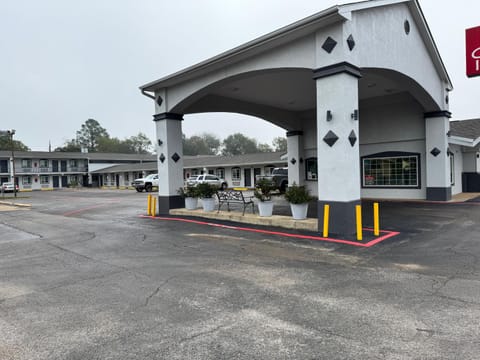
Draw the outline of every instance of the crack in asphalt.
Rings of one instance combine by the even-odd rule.
[[[151,299],[158,294],[163,286],[164,286],[171,280],[178,276],[171,276],[165,280],[149,295],[147,297],[145,301],[144,306],[148,306]]]

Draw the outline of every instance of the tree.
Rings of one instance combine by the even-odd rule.
[[[98,142],[100,138],[108,138],[109,135],[106,129],[101,126],[97,120],[93,119],[88,119],[83,125],[82,123],[81,129],[76,133],[77,137],[77,141],[80,146],[87,148],[89,152],[94,152],[98,151]]]
[[[115,137],[100,137],[96,139],[97,143],[96,150],[97,152],[112,153],[131,153],[131,149],[128,142],[119,139]]]
[[[182,138],[184,155],[214,155],[218,154],[221,143],[219,138],[212,134],[205,133],[201,135],[194,135],[188,139],[184,134]]]
[[[283,137],[277,137],[273,139],[272,144],[275,152],[287,152],[287,139]]]
[[[53,150],[56,152],[79,152],[81,151],[81,147],[76,140],[77,139],[71,139],[70,141],[66,141],[62,147],[58,147]]]
[[[223,147],[222,154],[231,156],[232,155],[237,155],[254,153],[258,152],[257,143],[255,139],[249,138],[240,133],[236,133],[229,136],[223,141]]]
[[[267,153],[267,152],[271,152],[273,151],[270,145],[269,145],[265,143],[261,143],[260,145],[259,143],[257,147],[258,151],[258,152]]]
[[[140,132],[135,136],[132,136],[129,138],[125,140],[129,148],[129,152],[133,153],[142,154],[147,154],[151,152],[152,143],[150,139],[144,133]]]
[[[8,150],[8,151],[12,150],[12,145],[10,135],[1,135],[0,138],[0,150]],[[31,149],[30,148],[18,140],[13,140],[14,151],[28,151]]]

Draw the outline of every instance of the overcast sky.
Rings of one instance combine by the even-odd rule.
[[[17,129],[17,137],[33,150],[48,150],[49,139],[54,148],[75,137],[75,133],[88,118],[95,118],[113,136],[123,139],[141,131],[154,139],[153,102],[138,91],[139,86],[189,66],[329,7],[349,1],[311,0],[178,0],[174,1],[158,0],[41,0],[0,0],[0,129]],[[478,102],[480,91],[480,78],[467,79],[465,75],[465,28],[480,26],[480,0],[459,0],[453,1],[419,0],[455,88],[451,95],[450,108],[455,119],[480,117]],[[263,143],[270,143],[275,136],[284,136],[284,131],[261,120],[230,114],[187,115],[182,128],[187,136],[204,132],[214,133],[222,139],[235,132],[241,132]]]

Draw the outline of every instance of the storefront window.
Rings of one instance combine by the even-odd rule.
[[[383,157],[382,154],[373,155],[368,157],[362,158],[362,169],[363,173],[362,182],[362,187],[395,187],[416,188],[420,188],[419,173],[419,155],[407,153],[385,153],[393,155]],[[396,154],[399,156],[392,156]]]

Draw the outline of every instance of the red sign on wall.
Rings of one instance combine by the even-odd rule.
[[[480,25],[479,27],[471,28],[466,30],[466,56],[467,76],[469,77],[480,76]]]

